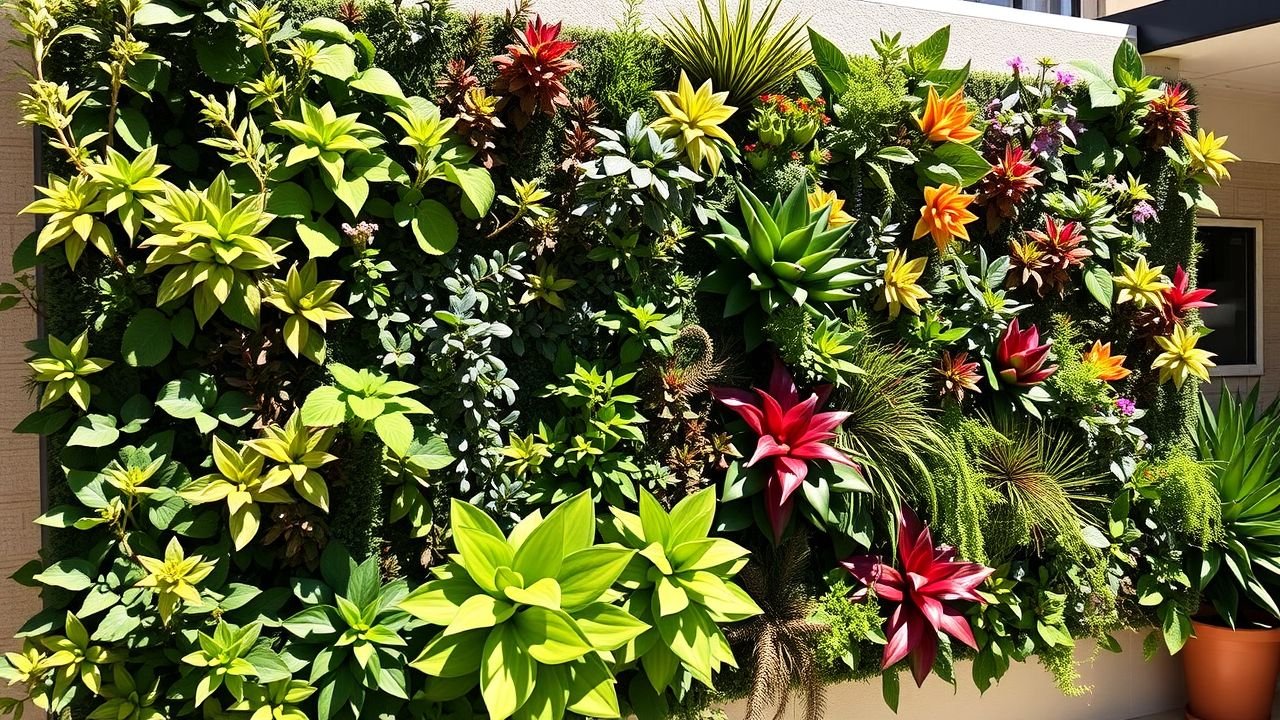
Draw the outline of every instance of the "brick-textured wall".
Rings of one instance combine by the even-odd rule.
[[[39,442],[35,436],[9,432],[34,406],[34,400],[26,389],[29,373],[24,361],[27,353],[23,343],[36,336],[36,315],[20,307],[0,315],[0,609],[0,649],[8,650],[19,644],[11,639],[16,629],[40,608],[37,594],[7,579],[10,574],[37,555],[41,531],[31,522],[41,511]],[[23,64],[24,51],[6,42],[0,46],[0,64],[7,68],[0,76],[0,159],[4,180],[0,184],[0,282],[11,279],[11,251],[34,227],[31,217],[17,214],[32,199],[33,137],[32,129],[18,124],[17,96],[25,87],[25,80],[14,68]],[[16,34],[6,21],[0,24],[0,35],[5,42]]]
[[[1280,391],[1280,164],[1247,161],[1234,164],[1229,167],[1233,179],[1220,187],[1211,189],[1210,194],[1218,205],[1221,219],[1261,220],[1263,225],[1262,250],[1262,293],[1263,342],[1262,348],[1263,374],[1261,378],[1263,398],[1268,401]],[[1259,380],[1258,376],[1213,378],[1214,389],[1224,385],[1233,390],[1247,389]]]

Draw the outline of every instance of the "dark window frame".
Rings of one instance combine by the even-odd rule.
[[[1070,17],[1082,17],[1082,8],[1083,0],[1071,0],[1071,12]],[[1026,10],[1027,0],[1011,0],[1013,9]],[[1044,13],[1064,17],[1069,16],[1061,13]],[[981,2],[981,0],[975,0],[973,1]],[[983,3],[987,5],[992,3]]]
[[[1208,217],[1197,219],[1199,227],[1218,227],[1248,229],[1252,234],[1253,250],[1253,269],[1252,288],[1253,318],[1254,362],[1241,364],[1221,364],[1211,369],[1210,374],[1214,377],[1258,377],[1264,374],[1265,362],[1263,256],[1264,250],[1264,224],[1261,219],[1251,218],[1229,218]],[[1202,253],[1208,251],[1208,246],[1202,246]]]

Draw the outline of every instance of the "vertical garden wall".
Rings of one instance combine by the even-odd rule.
[[[1265,585],[1267,551],[1222,513],[1220,458],[1195,424],[1197,386],[1212,365],[1196,311],[1211,301],[1195,284],[1194,217],[1234,157],[1195,124],[1190,90],[1145,75],[1137,52],[1124,45],[1111,67],[1011,57],[1008,75],[980,75],[947,63],[948,29],[913,44],[882,32],[871,57],[848,56],[778,7],[696,7],[657,33],[641,28],[636,4],[612,32],[575,32],[517,6],[502,17],[461,16],[442,8],[349,0],[340,4],[18,0],[9,10],[32,58],[23,118],[42,133],[45,180],[27,211],[43,222],[13,258],[26,281],[3,287],[2,304],[37,307],[48,335],[30,344],[37,409],[18,429],[47,438],[47,552],[17,575],[46,600],[0,668],[12,691],[1,707],[18,714],[23,703],[87,718],[537,718],[695,715],[729,697],[746,697],[753,718],[793,696],[816,718],[825,683],[879,676],[893,705],[901,671],[990,687],[1013,663],[1035,658],[1074,694],[1073,642],[1139,626],[1176,653],[1202,596],[1233,621],[1238,599],[1217,568],[1229,565],[1250,604],[1276,610]],[[954,677],[959,657],[972,657],[972,680]]]

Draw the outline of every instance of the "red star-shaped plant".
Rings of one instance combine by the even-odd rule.
[[[908,507],[899,509],[899,553],[902,567],[901,571],[871,555],[852,557],[839,564],[867,587],[853,595],[850,600],[860,600],[869,588],[881,602],[899,603],[885,625],[887,643],[883,651],[882,669],[886,669],[909,656],[912,673],[917,685],[921,685],[932,670],[939,646],[939,633],[943,632],[977,650],[975,638],[960,603],[984,603],[976,590],[994,570],[977,563],[955,561],[955,549],[945,546],[935,547],[929,530]]]
[[[780,539],[789,521],[794,505],[793,496],[808,476],[810,462],[823,460],[852,467],[857,465],[841,451],[826,443],[836,437],[835,430],[851,413],[838,411],[816,412],[817,407],[830,393],[830,386],[817,387],[814,393],[802,401],[792,377],[782,362],[776,360],[767,392],[755,388],[754,392],[733,388],[715,388],[711,391],[718,400],[741,417],[758,437],[757,447],[745,466],[751,467],[767,459],[773,466],[765,490],[766,509],[776,542]]]

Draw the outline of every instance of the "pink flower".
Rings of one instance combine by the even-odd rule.
[[[977,650],[977,645],[963,608],[955,607],[960,602],[985,603],[976,590],[995,570],[976,563],[956,562],[954,549],[945,546],[935,547],[929,530],[910,509],[903,506],[899,511],[899,551],[902,571],[883,563],[879,557],[867,555],[852,557],[840,563],[850,574],[871,589],[878,600],[898,604],[887,623],[885,634],[888,640],[883,653],[882,670],[909,656],[914,681],[920,686],[931,672],[938,650],[938,633],[943,632]],[[850,598],[857,599],[866,594],[864,589]]]
[[[1058,85],[1066,87],[1072,87],[1077,81],[1077,76],[1069,70],[1061,68],[1054,69],[1055,80]]]
[[[1029,67],[1027,63],[1019,56],[1013,56],[1005,60],[1005,64],[1016,74],[1026,72]]]
[[[999,341],[995,357],[996,370],[1001,380],[1009,384],[1019,386],[1032,386],[1044,381],[1058,369],[1056,365],[1045,366],[1052,341],[1040,345],[1038,329],[1032,324],[1025,330],[1021,329],[1015,316]]]
[[[765,489],[766,508],[776,542],[780,539],[789,521],[794,505],[794,494],[804,482],[808,474],[810,462],[823,460],[857,468],[856,464],[840,451],[826,444],[837,436],[834,431],[851,413],[846,412],[814,412],[830,393],[830,386],[822,386],[802,402],[792,377],[781,361],[776,360],[767,392],[757,389],[751,392],[734,388],[713,388],[712,393],[718,400],[741,417],[759,437],[755,452],[745,465],[750,468],[766,458],[772,462],[772,471]]]

